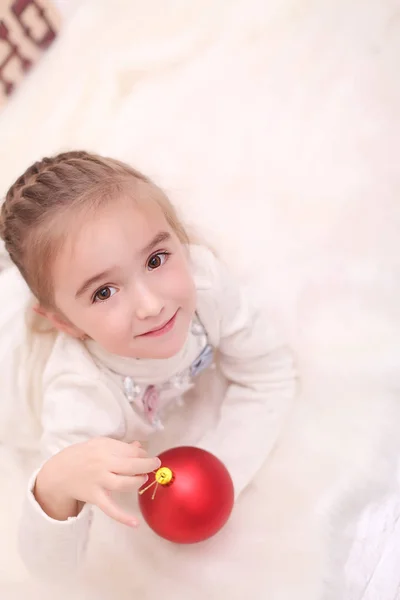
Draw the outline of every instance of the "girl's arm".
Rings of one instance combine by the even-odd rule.
[[[220,367],[229,384],[221,410],[218,426],[200,441],[200,446],[214,453],[224,462],[230,472],[234,482],[236,498],[253,479],[269,455],[276,443],[295,395],[296,387],[296,376],[292,354],[277,335],[272,323],[268,322],[262,311],[255,310],[225,268],[210,254],[209,258],[212,283],[211,288],[215,298],[219,314],[220,338],[219,350],[220,356]]]
[[[118,464],[131,464],[132,445],[117,441],[124,436],[124,419],[117,402],[105,383],[94,377],[85,379],[76,375],[64,375],[53,378],[46,388],[43,405],[42,422],[43,426],[42,451],[45,461],[41,468],[32,476],[24,503],[19,531],[19,548],[21,556],[28,569],[37,575],[47,578],[66,578],[79,568],[87,546],[92,518],[92,506],[96,501],[80,502],[78,496],[81,489],[85,495],[88,490],[101,491],[101,478],[113,485],[116,477],[105,480],[109,471],[115,471]],[[99,440],[98,446],[93,447],[92,442],[87,448],[88,440]],[[133,449],[136,456],[145,456],[144,451]],[[110,466],[106,463],[109,457],[116,463]],[[114,509],[109,501],[109,512]],[[120,449],[123,456],[117,456]],[[106,493],[102,498],[107,502]]]

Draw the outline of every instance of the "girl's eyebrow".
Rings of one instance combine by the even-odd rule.
[[[150,253],[152,249],[158,245],[169,240],[171,237],[170,233],[164,231],[160,231],[162,232],[157,233],[150,243],[148,244],[141,250],[140,254],[142,255],[146,255]]]
[[[112,273],[116,271],[115,267],[113,267],[95,275],[84,282],[80,287],[76,293],[75,296],[76,299],[80,298],[89,289],[95,284],[102,280],[109,278]]]

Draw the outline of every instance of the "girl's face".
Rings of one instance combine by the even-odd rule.
[[[187,249],[181,243],[167,222],[160,207],[152,203],[145,207],[135,205],[131,200],[120,200],[102,209],[88,222],[84,224],[59,253],[53,268],[54,301],[59,312],[45,312],[55,326],[76,337],[88,336],[109,352],[126,357],[139,358],[168,358],[177,353],[185,342],[196,305],[195,290],[188,263]]]

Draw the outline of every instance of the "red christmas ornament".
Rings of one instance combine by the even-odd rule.
[[[139,506],[145,521],[158,535],[172,542],[183,544],[196,543],[207,539],[214,535],[225,525],[232,511],[234,499],[234,490],[231,477],[223,463],[212,454],[196,447],[183,446],[168,450],[159,455],[162,465],[156,472],[149,475],[149,480],[139,491]]]

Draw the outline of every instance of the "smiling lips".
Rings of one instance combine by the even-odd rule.
[[[171,331],[174,326],[176,319],[178,311],[176,311],[176,312],[171,319],[158,328],[156,328],[140,335],[137,337],[156,337],[161,336]]]

